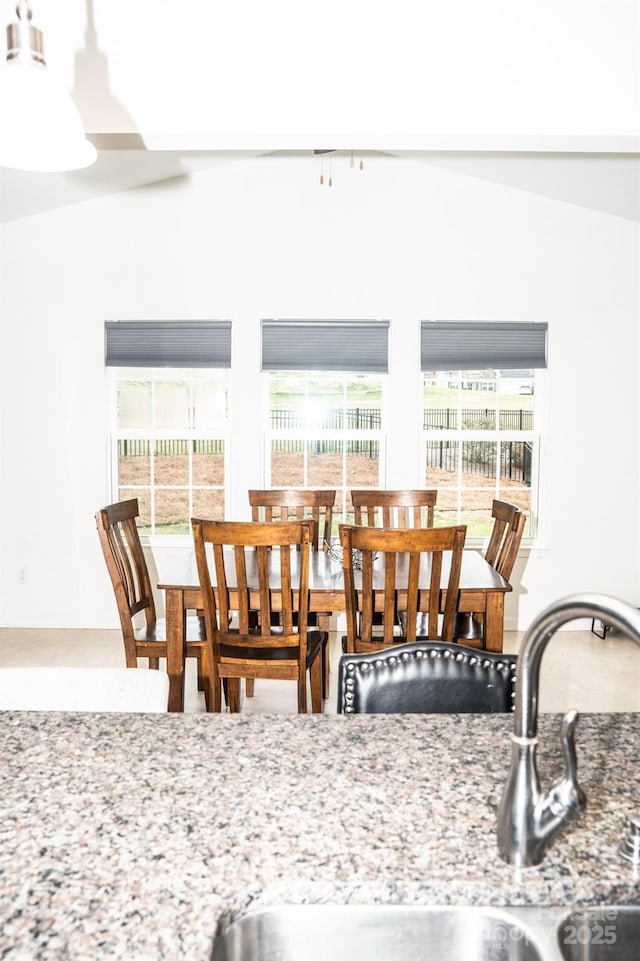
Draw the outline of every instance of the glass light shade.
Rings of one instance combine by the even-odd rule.
[[[16,60],[7,62],[0,70],[0,166],[30,171],[54,172],[75,170],[91,165],[97,157],[96,147],[86,139],[80,114],[69,93],[47,70],[46,66],[38,63]]]

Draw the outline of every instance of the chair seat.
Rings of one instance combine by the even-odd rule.
[[[220,644],[220,657],[225,658],[232,658],[240,656],[249,659],[263,659],[265,655],[265,650],[269,650],[269,657],[273,660],[297,660],[296,648],[260,647],[257,642],[255,648],[243,644],[239,646]],[[306,659],[307,667],[310,666],[322,647],[329,640],[326,632],[311,630],[307,634],[307,654]],[[256,642],[260,640],[260,635],[256,633]],[[232,630],[227,635],[239,633]],[[272,636],[278,632],[272,631]]]
[[[475,640],[483,640],[484,636],[482,618],[476,618],[471,612],[460,612],[457,614],[454,631],[454,637],[462,641]]]
[[[135,637],[137,642],[143,642],[156,643],[165,645],[166,641],[166,621],[162,618],[158,618],[152,628],[146,626],[135,629]],[[186,618],[186,627],[185,634],[187,645],[196,644],[201,647],[206,641],[206,634],[204,618],[193,615]]]

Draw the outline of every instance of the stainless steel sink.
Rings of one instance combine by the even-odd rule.
[[[536,922],[538,913],[535,908],[512,909],[447,906],[353,906],[305,905],[266,909],[246,916],[219,933],[215,940],[211,961],[427,961],[545,961],[536,932],[528,922]]]
[[[591,909],[574,911],[561,921],[558,927],[558,941],[563,961],[630,961],[640,958],[640,905],[631,907],[602,907]]]
[[[247,915],[219,931],[215,937],[211,961],[635,961],[640,958],[640,906],[604,906],[563,912],[559,907],[525,907],[341,905],[286,905],[263,909]]]

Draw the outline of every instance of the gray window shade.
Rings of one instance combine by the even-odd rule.
[[[494,369],[518,369],[547,368],[547,323],[537,322],[425,321],[421,322],[421,370]]]
[[[114,367],[203,367],[226,368],[231,367],[231,321],[107,321],[105,325],[105,351],[106,365]]]
[[[364,320],[357,321],[339,320],[316,321],[300,320],[262,320],[262,371],[311,370],[369,372],[388,373],[388,321]]]

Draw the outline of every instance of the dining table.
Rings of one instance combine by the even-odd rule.
[[[184,709],[185,661],[186,641],[186,619],[188,612],[202,610],[203,602],[194,553],[188,552],[164,564],[159,574],[158,589],[164,592],[167,652],[167,669],[170,685],[168,711],[181,713]],[[459,589],[458,610],[463,613],[479,612],[483,615],[485,648],[489,651],[502,652],[504,624],[504,598],[513,588],[485,559],[479,551],[470,549],[463,552]],[[342,561],[331,551],[313,551],[310,556],[309,587],[309,611],[337,614],[345,611],[345,602]],[[425,564],[423,600],[425,610],[428,603],[429,570]],[[448,558],[445,552],[441,584],[446,585],[448,577]],[[444,610],[446,591],[441,589],[440,609]],[[229,603],[233,609],[233,597]]]

